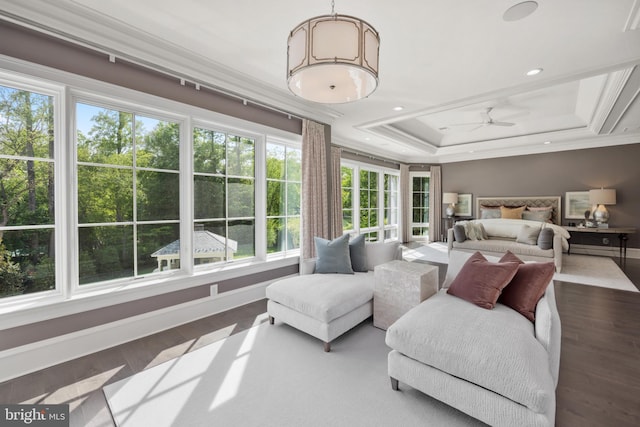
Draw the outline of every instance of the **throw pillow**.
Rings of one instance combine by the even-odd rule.
[[[476,252],[467,260],[462,268],[447,290],[447,293],[463,299],[485,309],[493,309],[502,291],[509,283],[516,273],[518,268],[518,264],[513,262],[497,263],[489,262],[480,252]]]
[[[516,238],[516,242],[531,245],[536,245],[538,241],[538,237],[540,232],[540,228],[536,227],[532,227],[527,225],[523,225],[520,229]]]
[[[459,224],[455,225],[454,225],[453,229],[455,241],[460,242],[464,242],[466,239],[465,229],[463,225]]]
[[[354,272],[367,272],[367,258],[365,250],[365,235],[359,235],[353,239],[349,243],[349,248],[351,263],[352,268]]]
[[[349,235],[346,234],[331,241],[316,237],[314,239],[317,255],[315,273],[325,274],[328,273],[353,274],[349,250]]]
[[[509,207],[501,206],[500,209],[501,214],[501,218],[508,219],[522,219],[522,213],[526,207],[526,206],[517,207],[513,208],[514,207]]]
[[[540,249],[547,250],[553,248],[554,231],[552,228],[548,228],[544,227],[540,232],[538,237],[537,244]]]
[[[555,271],[554,263],[550,262],[546,262],[542,263],[538,262],[524,263],[516,256],[508,251],[500,260],[500,262],[520,262],[516,273],[512,280],[499,297],[498,302],[511,308],[518,312],[531,321],[535,323],[535,312],[537,304],[544,294],[548,285],[552,279]]]

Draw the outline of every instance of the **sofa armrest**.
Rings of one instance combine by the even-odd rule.
[[[449,228],[447,231],[447,239],[448,253],[450,253],[453,248],[454,236],[454,232],[453,228]]]
[[[302,256],[300,259],[299,270],[300,275],[313,274],[315,271],[316,258],[308,259],[302,259]]]
[[[562,266],[563,249],[562,244],[562,236],[558,234],[554,234],[553,243],[554,261],[556,272],[561,272]]]

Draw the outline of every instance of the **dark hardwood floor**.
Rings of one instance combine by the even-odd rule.
[[[556,426],[635,427],[640,425],[640,293],[628,292],[556,281],[556,293],[562,324],[562,351],[559,382],[557,390]],[[103,386],[253,326],[258,316],[266,311],[266,301],[260,301],[96,353],[0,384],[0,403],[69,403],[71,426],[114,426],[102,390]],[[625,271],[635,285],[640,289],[640,260],[628,259]]]

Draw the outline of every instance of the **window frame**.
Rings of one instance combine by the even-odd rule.
[[[416,228],[426,228],[428,231],[430,226],[430,221],[424,222],[414,222],[413,219],[414,204],[413,201],[414,192],[413,187],[413,179],[416,177],[430,177],[430,171],[413,171],[409,173],[410,191],[409,200],[410,218],[409,228],[411,229],[410,237],[412,241],[429,241],[429,235],[414,235],[413,231],[415,227]]]
[[[396,241],[400,239],[399,232],[401,213],[400,196],[396,201],[396,208],[398,213],[396,224],[384,225],[384,216],[386,207],[384,203],[384,175],[397,176],[399,187],[400,173],[399,169],[386,168],[378,166],[346,159],[341,159],[341,167],[347,167],[353,169],[352,182],[352,197],[351,197],[353,217],[353,229],[349,230],[343,230],[343,234],[352,234],[356,235],[363,234],[378,233],[378,239],[375,241]],[[377,220],[378,224],[374,227],[360,228],[360,173],[362,170],[377,173],[377,207],[378,213]],[[385,238],[385,231],[397,229],[396,237]]]
[[[287,175],[283,180],[267,178],[267,174],[266,165],[268,153],[266,151],[269,144],[279,145],[285,148],[285,171],[289,171],[286,167],[286,158],[287,149],[293,149],[302,151],[302,144],[268,136],[265,145],[265,154],[264,158],[265,174],[264,184],[266,189],[262,192],[265,198],[264,208],[265,228],[265,247],[267,259],[276,259],[280,257],[293,256],[300,256],[301,242],[298,248],[286,249],[283,251],[268,253],[268,246],[266,241],[267,223],[270,218],[284,218],[287,223],[289,218],[298,217],[300,222],[299,233],[300,238],[302,238],[302,214],[301,210],[302,206],[301,200],[302,196],[302,164],[301,165],[300,177],[300,181],[289,180]],[[300,200],[299,215],[288,215],[288,191],[285,191],[285,216],[269,216],[267,210],[267,204],[266,200],[267,192],[267,185],[269,181],[278,181],[286,184],[291,183],[300,183]],[[301,154],[301,163],[302,163],[302,153]]]
[[[300,144],[302,137],[296,134],[214,112],[192,105],[186,104],[20,60],[0,58],[0,84],[22,90],[53,96],[54,112],[55,233],[55,254],[70,254],[64,257],[56,257],[56,290],[0,298],[0,313],[3,317],[5,327],[12,327],[138,299],[258,273],[276,268],[299,264],[298,257],[292,254],[272,260],[266,256],[266,239],[262,237],[266,221],[262,221],[259,212],[264,212],[264,150],[266,138],[273,137],[295,144]],[[76,101],[118,109],[133,110],[136,114],[180,123],[180,219],[181,259],[190,259],[190,263],[181,263],[181,269],[147,277],[127,278],[113,282],[79,286],[78,269],[76,159]],[[195,271],[191,260],[193,219],[192,194],[192,128],[197,125],[216,126],[237,135],[241,133],[255,136],[256,146],[255,171],[255,232],[256,256],[249,260],[244,259]],[[265,250],[259,250],[260,245],[265,246]]]

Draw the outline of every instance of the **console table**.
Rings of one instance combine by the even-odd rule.
[[[398,260],[394,260],[374,267],[373,320],[374,326],[385,330],[400,317],[412,308],[431,296],[438,292],[438,267],[433,265]]]
[[[636,233],[636,228],[632,227],[599,228],[593,227],[572,227],[566,226],[562,227],[571,233],[591,233],[610,234],[612,235],[617,234],[619,241],[619,249],[620,263],[623,268],[626,262],[626,258],[628,234]],[[571,243],[569,238],[569,246],[568,253],[570,254]]]

